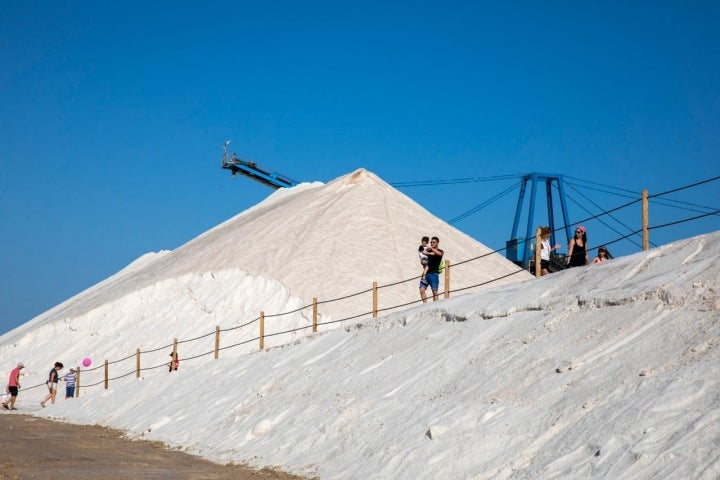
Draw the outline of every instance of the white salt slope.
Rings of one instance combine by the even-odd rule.
[[[235,357],[184,362],[175,374],[149,372],[140,382],[132,377],[111,382],[110,390],[88,389],[80,399],[60,403],[44,410],[27,404],[28,391],[21,407],[52,418],[81,423],[97,423],[127,430],[131,437],[158,440],[222,463],[247,461],[256,466],[277,465],[294,472],[329,479],[397,478],[402,479],[471,478],[517,479],[582,478],[645,479],[665,478],[716,479],[720,470],[717,441],[720,436],[720,387],[716,373],[720,364],[719,267],[720,233],[712,233],[599,265],[575,269],[542,278],[455,298],[357,325],[356,329],[326,331],[285,347]]]
[[[225,309],[255,311],[261,298],[266,308],[284,308],[300,301],[277,281],[247,273],[235,265],[225,269],[192,271],[166,277],[156,274],[173,269],[170,252],[144,265],[120,284],[131,292],[73,317],[26,325],[0,338],[0,359],[8,370],[17,359],[28,364],[18,405],[22,411],[80,423],[97,423],[127,430],[132,437],[156,439],[221,462],[249,462],[256,466],[277,465],[296,472],[330,478],[717,478],[720,405],[718,379],[720,326],[717,278],[720,234],[713,233],[621,259],[431,304],[344,330],[327,331],[298,340],[295,344],[251,354],[237,349],[221,351],[219,361],[207,356],[184,360],[179,371],[169,375],[162,369],[144,371],[140,380],[135,380],[133,355],[126,364],[112,364],[110,389],[87,385],[97,372],[86,372],[82,397],[41,409],[37,403],[44,394],[42,381],[53,360],[81,359],[92,341],[113,360],[133,353],[134,347],[164,341],[178,330],[197,331],[208,317],[212,326]],[[192,343],[208,342],[204,350],[212,350],[212,337]],[[168,359],[165,349],[152,362]],[[197,250],[209,259],[217,252]],[[159,319],[150,318],[163,306]],[[182,343],[182,353],[193,347]]]

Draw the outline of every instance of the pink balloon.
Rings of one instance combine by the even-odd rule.
[[[82,362],[83,366],[88,367],[90,366],[92,362],[90,358],[85,358]]]

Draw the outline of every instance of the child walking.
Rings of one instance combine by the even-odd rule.
[[[62,379],[66,382],[66,394],[65,399],[74,398],[75,387],[76,383],[76,372],[74,368],[70,368],[68,373]]]

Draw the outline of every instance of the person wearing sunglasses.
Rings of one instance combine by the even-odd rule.
[[[568,247],[567,267],[573,267],[588,265],[587,238],[585,226],[578,226],[575,231],[575,235],[570,241]]]

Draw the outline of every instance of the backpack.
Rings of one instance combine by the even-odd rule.
[[[438,273],[442,273],[444,269],[445,265],[444,262],[444,258],[441,258],[441,260],[438,269]]]

